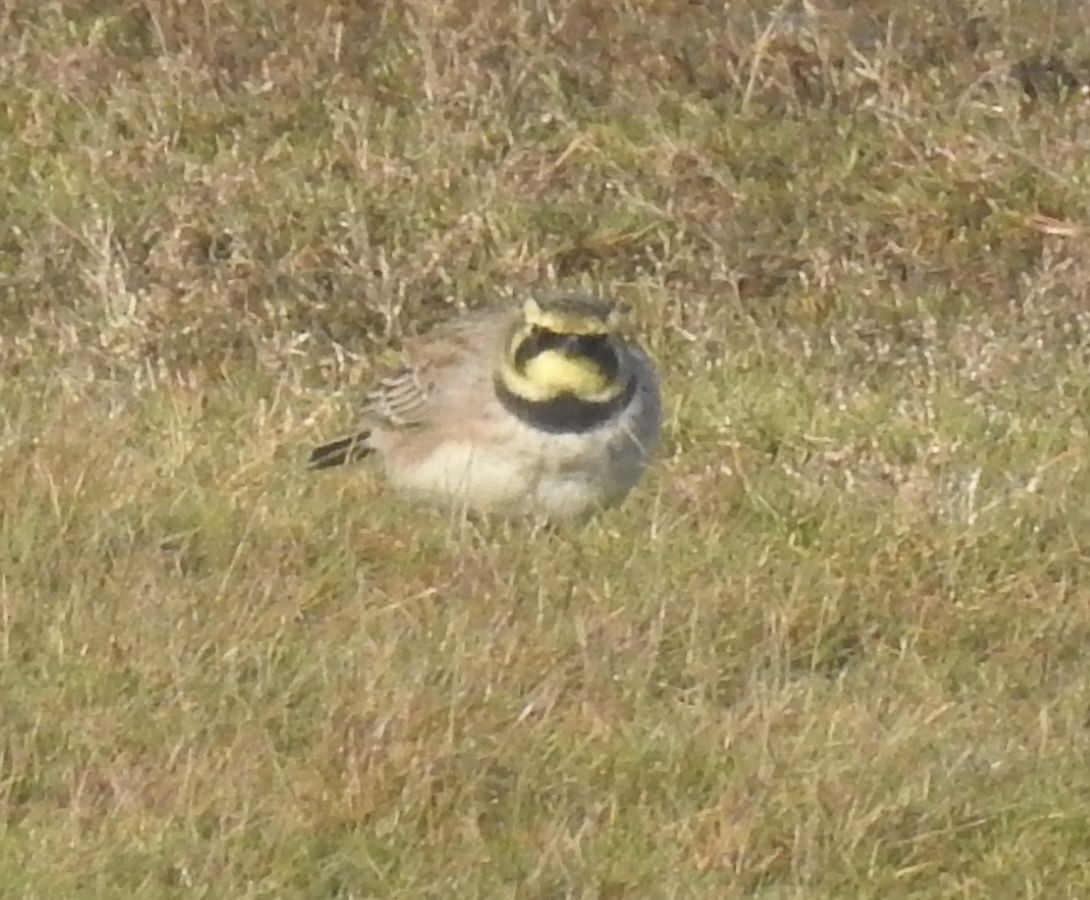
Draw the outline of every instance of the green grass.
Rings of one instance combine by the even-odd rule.
[[[817,16],[788,3],[770,26],[768,4],[580,3],[138,4],[17,2],[0,20],[0,897],[22,898],[909,898],[1082,897],[1090,894],[1087,548],[1090,544],[1090,313],[1089,15],[1072,3],[825,4]],[[402,502],[367,468],[315,478],[301,467],[309,446],[343,428],[366,381],[408,335],[513,291],[555,283],[603,289],[623,300],[665,375],[669,429],[654,470],[623,507],[559,532],[457,517]]]

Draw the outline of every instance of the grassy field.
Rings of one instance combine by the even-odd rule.
[[[872,898],[1082,898],[1090,896],[1090,98],[1090,6],[1070,0],[795,4],[563,0],[504,2],[15,0],[0,11],[0,896],[7,898]],[[666,377],[668,432],[655,469],[625,505],[582,526],[544,533],[513,523],[460,521],[394,498],[366,467],[316,477],[302,468],[308,447],[345,429],[367,377],[412,333],[501,296],[552,283],[601,289],[623,300]]]

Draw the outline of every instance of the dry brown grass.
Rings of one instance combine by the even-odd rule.
[[[407,3],[22,2],[0,13],[0,896],[32,898],[127,897],[635,897],[1082,897],[1090,893],[1088,591],[1090,354],[1089,13],[1077,2],[780,5],[653,2]],[[667,379],[670,431],[660,464],[627,506],[575,530],[548,533],[407,507],[364,472],[315,479],[300,467],[307,445],[342,426],[370,370],[406,334],[507,292],[555,282],[602,287],[628,302]]]

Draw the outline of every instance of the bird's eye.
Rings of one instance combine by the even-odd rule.
[[[530,340],[540,349],[545,349],[554,347],[560,344],[563,340],[563,336],[547,328],[539,326],[533,326],[530,333]]]

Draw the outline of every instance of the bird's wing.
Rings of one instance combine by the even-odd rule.
[[[432,406],[443,393],[453,390],[455,383],[464,383],[464,374],[483,364],[489,366],[497,337],[502,331],[504,320],[492,315],[468,314],[456,321],[450,322],[409,345],[407,349],[407,364],[380,375],[371,390],[365,395],[363,414],[366,421],[384,428],[399,429],[416,427],[428,419],[432,412]]]
[[[404,350],[405,365],[381,373],[364,399],[363,416],[365,426],[395,430],[418,427],[434,416],[437,403],[445,407],[453,395],[459,394],[485,370],[491,371],[497,345],[516,311],[513,307],[507,310],[492,308],[462,314],[459,318],[448,321],[419,337],[408,341]]]
[[[365,395],[363,407],[364,419],[386,428],[395,429],[409,428],[419,424],[426,415],[429,402],[434,395],[436,384],[434,378],[429,376],[434,374],[434,366],[405,367],[392,371],[378,379],[374,387]]]

